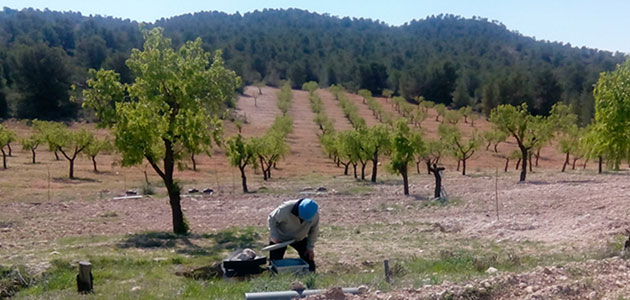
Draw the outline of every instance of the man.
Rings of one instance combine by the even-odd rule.
[[[319,215],[317,203],[311,199],[305,198],[297,200],[287,201],[271,212],[268,217],[270,233],[270,245],[275,244],[294,239],[295,241],[290,245],[298,251],[299,256],[309,264],[309,270],[315,273],[314,252],[314,246],[318,236]],[[282,248],[270,251],[270,260],[278,260],[283,258],[287,247]]]

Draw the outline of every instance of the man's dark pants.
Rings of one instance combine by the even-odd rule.
[[[303,239],[303,240],[295,242],[290,245],[298,252],[299,256],[309,264],[309,270],[314,273],[316,268],[314,260],[310,260],[306,254],[307,248],[307,239]],[[275,250],[270,251],[269,256],[270,260],[276,260],[283,259],[287,247],[283,247]],[[269,245],[277,244],[270,241]]]

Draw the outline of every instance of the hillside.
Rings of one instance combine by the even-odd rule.
[[[368,19],[339,18],[295,9],[258,11],[242,15],[213,12],[203,12],[159,20],[145,27],[162,26],[176,45],[201,36],[208,50],[221,49],[227,65],[243,77],[246,84],[262,81],[277,87],[282,80],[291,79],[294,87],[300,87],[303,82],[314,80],[324,87],[334,83],[341,84],[352,92],[364,87],[379,95],[386,87],[411,100],[417,96],[456,107],[469,105],[486,114],[498,104],[527,102],[535,114],[546,114],[553,103],[560,101],[573,104],[583,124],[590,122],[593,111],[592,86],[600,72],[612,69],[626,58],[621,54],[585,48],[575,48],[563,43],[539,41],[510,30],[500,23],[481,18],[467,19],[451,15],[432,16],[396,27]],[[115,69],[126,83],[134,79],[124,63],[132,48],[141,48],[142,36],[137,22],[97,16],[84,16],[79,13],[43,11],[28,9],[18,11],[5,8],[0,14],[0,83],[0,117],[59,119],[81,117],[80,107],[68,102],[71,84],[83,87],[88,68]],[[38,85],[43,80],[50,81],[49,85]],[[48,110],[36,110],[44,105]]]

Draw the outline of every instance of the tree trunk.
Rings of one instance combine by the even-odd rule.
[[[427,173],[429,176],[431,173],[431,162],[432,161],[428,160],[426,161]]]
[[[522,166],[521,170],[520,181],[522,182],[526,180],[527,168],[528,150],[527,148],[521,147],[522,157]]]
[[[517,163],[515,169],[518,170],[522,159],[520,158],[518,158]]]
[[[419,165],[421,162],[422,161],[417,161],[416,164],[417,174],[420,174],[420,170]]]
[[[507,172],[508,171],[509,159],[510,158],[506,158],[506,160],[504,172]]]
[[[599,156],[598,159],[598,173],[601,174],[602,172],[603,157],[601,156]]]
[[[93,165],[93,169],[95,173],[98,173],[97,164],[95,158],[97,156],[91,156],[91,158]]]
[[[532,172],[533,172],[532,163],[532,152],[530,152],[529,155],[528,159],[529,161],[528,166],[529,164],[529,171]]]
[[[345,163],[347,164],[344,164],[344,175],[347,175],[345,176],[349,175],[349,163]]]
[[[8,151],[8,156],[11,157],[12,155],[12,148],[10,144],[11,143],[7,143]]]
[[[354,178],[357,179],[358,177],[357,169],[357,165],[358,164],[354,163],[353,164]]]
[[[71,159],[69,159],[69,177],[70,179],[74,179],[74,161],[75,159],[73,158]]]
[[[565,159],[561,172],[565,172],[566,168],[566,167],[569,163],[569,157],[570,153],[568,152],[566,152]]]
[[[434,193],[434,197],[436,198],[440,198],[441,196],[441,178],[440,171],[445,169],[442,167],[438,168],[436,164],[435,165],[434,163],[433,168],[431,168],[431,172],[434,174],[436,182]]]
[[[536,156],[535,166],[538,167],[539,157],[540,159],[540,153],[541,149],[538,149],[535,156]]]
[[[367,160],[366,162],[361,162],[362,165],[361,170],[361,179],[364,180],[365,180],[365,169],[367,164]]]
[[[3,169],[7,169],[6,158],[7,155],[6,154],[3,148],[0,148],[1,153],[2,151],[3,161]]]
[[[572,166],[572,170],[575,170],[576,162],[579,158],[574,157],[573,160]]]
[[[248,193],[247,180],[245,172],[245,166],[241,167],[239,165],[240,173],[241,171],[242,185],[243,193]]]
[[[457,165],[457,169],[455,170],[459,171],[460,169],[461,160],[459,159],[458,158]]]
[[[462,160],[462,175],[464,175],[465,177],[466,173],[466,158],[465,158],[463,159]]]
[[[588,160],[589,159],[585,159],[584,163],[583,164],[583,170],[586,169],[587,164]]]
[[[193,152],[191,155],[191,160],[193,164],[193,171],[195,171],[196,173],[197,169],[196,164],[195,155]]]
[[[378,150],[376,150],[373,156],[373,166],[372,171],[371,182],[375,183],[376,181],[377,175],[378,157]]]
[[[31,149],[32,155],[32,164],[36,164],[36,152],[34,148]]]
[[[60,160],[59,156],[57,151],[55,150],[54,152],[55,160]]]
[[[403,166],[405,167],[401,170],[401,174],[403,178],[404,194],[405,195],[409,195],[409,186],[408,181],[407,166]]]
[[[264,181],[267,181],[268,177],[267,179],[267,174],[264,161],[262,157],[259,157],[261,169],[263,173]]]
[[[495,143],[494,145],[494,149],[495,153],[498,153],[498,144],[500,143]]]
[[[172,177],[171,182],[166,185],[169,196],[169,202],[171,207],[172,213],[173,231],[177,234],[185,234],[189,231],[184,221],[184,217],[181,208],[181,204],[180,187],[176,183],[172,182]]]
[[[490,146],[491,146],[492,143],[490,142],[486,145],[486,149],[484,150],[488,151]]]

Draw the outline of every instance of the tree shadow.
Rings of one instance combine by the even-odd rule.
[[[72,179],[65,177],[56,177],[51,180],[54,182],[68,184],[92,183],[100,183],[101,181],[96,179],[90,178],[84,178],[76,177]]]
[[[549,181],[535,181],[518,182],[523,184],[540,185],[559,184],[576,185],[583,184],[596,183],[600,183],[603,181],[599,180],[588,179],[584,180],[571,180]]]
[[[176,253],[194,256],[209,256],[218,254],[225,250],[232,251],[245,248],[259,249],[265,245],[261,240],[260,235],[252,229],[239,230],[237,229],[228,229],[215,233],[201,234],[178,235],[168,232],[147,232],[128,235],[126,239],[117,244],[117,247],[124,249],[130,248],[153,249],[173,249]]]

